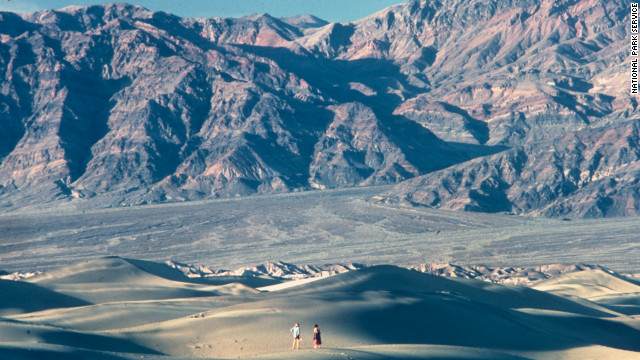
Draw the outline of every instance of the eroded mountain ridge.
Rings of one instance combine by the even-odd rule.
[[[0,13],[0,80],[0,201],[6,209],[54,201],[91,201],[97,206],[113,206],[328,188],[400,183],[383,201],[459,209],[538,214],[550,216],[599,216],[636,214],[639,208],[637,99],[628,95],[626,66],[629,13],[626,1],[434,1],[414,0],[347,24],[328,23],[310,16],[280,19],[264,14],[238,19],[186,19],[125,4],[78,7],[20,15]]]

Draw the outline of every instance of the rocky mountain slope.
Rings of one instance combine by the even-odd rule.
[[[90,201],[96,206],[112,206],[305,190],[395,183],[454,166],[465,167],[518,152],[537,152],[549,143],[560,145],[568,132],[607,128],[634,118],[638,104],[625,90],[626,73],[628,6],[624,0],[510,1],[412,0],[348,24],[327,23],[310,15],[280,20],[265,14],[237,19],[186,19],[125,4],[78,7],[20,15],[0,13],[0,204],[9,209],[55,201]],[[524,212],[557,216],[574,210],[544,210],[564,200],[565,194],[521,206]],[[426,190],[420,183],[401,184],[402,198],[419,198],[410,194]],[[517,211],[498,202],[498,206],[469,206],[465,208],[486,211]],[[542,163],[522,183],[535,183],[548,164]],[[582,179],[580,196],[595,196],[587,183],[594,181],[593,176]],[[638,212],[634,202],[615,214]],[[602,145],[604,153],[613,151],[616,141]],[[632,155],[608,166],[626,166]],[[468,160],[508,151],[473,163]],[[620,192],[637,191],[632,182]],[[581,211],[585,215],[601,215],[605,213]],[[576,160],[576,167],[588,160]]]
[[[636,120],[618,125],[567,133],[552,140],[523,145],[498,154],[451,167],[447,169],[410,180],[396,186],[384,196],[384,201],[396,201],[450,209],[459,209],[489,212],[507,212],[558,217],[589,217],[620,216],[636,214],[640,208],[640,121]]]

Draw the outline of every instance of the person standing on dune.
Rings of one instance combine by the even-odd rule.
[[[319,328],[317,324],[315,324],[313,333],[314,347],[315,348],[320,348],[321,344],[322,344],[321,339],[321,334]]]
[[[293,340],[292,349],[299,349],[300,345],[300,341],[301,339],[300,334],[300,330],[299,323],[295,323],[294,327],[290,330],[293,335]]]

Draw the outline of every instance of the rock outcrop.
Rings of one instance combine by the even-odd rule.
[[[555,278],[568,273],[593,270],[597,269],[611,273],[612,271],[601,266],[582,264],[554,264],[531,267],[521,267],[470,265],[464,266],[452,264],[420,264],[407,267],[409,269],[428,274],[449,277],[475,279],[495,283],[530,286],[538,282]],[[349,264],[309,265],[299,265],[282,262],[268,262],[252,267],[245,267],[234,270],[219,270],[200,265],[191,265],[167,261],[166,264],[170,267],[181,271],[190,278],[242,277],[266,277],[285,280],[293,280],[324,277],[370,267],[369,265],[355,263]]]
[[[572,132],[549,141],[528,144],[488,157],[477,159],[407,181],[395,187],[381,199],[392,202],[404,202],[432,207],[488,212],[502,212],[559,217],[599,217],[632,215],[640,212],[640,121],[636,120],[616,126]]]
[[[396,183],[454,166],[458,169],[503,158],[528,158],[553,143],[558,154],[564,153],[562,139],[569,133],[599,129],[604,132],[634,118],[639,105],[623,85],[627,80],[627,3],[621,0],[541,1],[519,0],[504,1],[412,0],[348,24],[329,23],[309,15],[279,20],[265,13],[238,19],[186,19],[125,4],[75,7],[26,14],[0,13],[0,206],[8,209],[59,201],[84,201],[98,207],[238,196],[267,193]],[[510,185],[509,201],[482,194],[479,205],[445,207],[564,216],[576,208],[564,202],[565,193],[534,200]],[[420,204],[442,206],[448,200],[425,201],[410,192],[432,191],[416,182],[401,185],[405,196]],[[615,211],[579,210],[585,216],[636,213],[636,205],[618,205]],[[575,181],[584,198],[594,197],[596,179],[592,176]],[[631,181],[617,186],[613,203],[627,201],[636,188]],[[537,165],[518,182],[536,184],[548,163]],[[601,143],[601,153],[614,152],[614,148]],[[450,169],[433,177],[444,178]],[[474,162],[470,159],[494,155]]]

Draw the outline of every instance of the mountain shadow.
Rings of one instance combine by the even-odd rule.
[[[401,150],[409,162],[418,168],[421,174],[441,169],[468,160],[479,155],[483,156],[503,151],[505,147],[485,147],[481,145],[469,151],[463,147],[447,143],[439,138],[428,129],[403,116],[393,114],[394,110],[408,97],[412,97],[424,91],[411,85],[399,66],[391,61],[379,59],[337,60],[296,54],[285,48],[263,47],[244,45],[236,45],[244,51],[273,60],[283,69],[297,75],[334,99],[340,99],[340,103],[357,102],[370,108],[382,125],[381,129]],[[461,115],[468,121],[469,125],[481,144],[485,144],[489,136],[488,127],[484,122],[474,119],[463,110],[452,106],[447,106],[448,111]],[[353,88],[352,84],[362,84],[371,90],[369,96]]]

